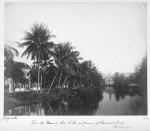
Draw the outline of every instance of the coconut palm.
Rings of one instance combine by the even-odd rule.
[[[58,74],[59,74],[59,81],[58,85],[59,87],[61,83],[61,79],[62,75],[66,68],[69,68],[69,63],[71,59],[72,54],[72,50],[75,48],[72,47],[70,42],[65,42],[67,43],[62,43],[58,44],[54,50],[55,54],[54,56],[55,62],[56,66],[57,64],[58,69],[53,80],[47,93],[49,93],[50,90]]]
[[[25,37],[22,39],[26,42],[21,43],[20,46],[21,47],[27,47],[25,51],[23,52],[22,56],[27,55],[27,60],[29,57],[30,56],[32,60],[36,61],[38,66],[38,86],[39,88],[40,74],[40,63],[47,58],[49,58],[47,57],[53,53],[53,51],[52,50],[55,44],[53,42],[49,42],[50,39],[57,36],[53,35],[51,35],[51,33],[45,25],[36,23],[37,24],[34,24],[29,33],[27,30],[25,33]],[[38,90],[37,91],[38,93]]]
[[[60,85],[61,79],[63,71],[67,68],[69,67],[69,63],[72,57],[72,53],[73,47],[72,48],[71,43],[67,42],[68,43],[63,43],[59,44],[55,50],[56,53],[55,58],[56,63],[58,66],[58,68],[60,72],[59,83],[59,87]]]
[[[77,51],[73,51],[72,50],[70,59],[68,63],[69,67],[68,66],[66,70],[67,74],[67,75],[64,81],[64,86],[67,79],[73,81],[74,81],[74,87],[75,85],[75,81],[78,81],[79,84],[80,75],[81,77],[80,70],[80,65],[79,61],[83,59],[84,58],[80,57],[80,53]]]

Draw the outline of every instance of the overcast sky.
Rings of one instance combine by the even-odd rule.
[[[100,72],[107,73],[110,71],[110,73],[119,72],[133,72],[135,67],[142,59],[146,53],[146,35],[146,24],[146,3],[82,3],[18,3],[14,3],[5,3],[5,40],[21,42],[21,37],[23,39],[25,30],[29,31],[32,26],[35,22],[42,23],[46,24],[51,32],[58,37],[51,40],[56,43],[69,41],[73,43],[71,44],[76,47],[76,50],[80,51],[82,57],[86,60],[92,60],[94,64],[98,67]],[[25,57],[21,58],[19,57],[14,60],[25,62],[31,65],[32,62]],[[21,55],[23,51],[25,49],[18,49]]]

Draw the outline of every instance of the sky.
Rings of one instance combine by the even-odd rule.
[[[96,3],[46,3],[42,2],[38,3],[20,3],[16,2],[14,3],[5,3],[5,16],[4,29],[5,27],[4,39],[7,41],[12,41],[23,42],[21,40],[24,36],[24,31],[29,31],[35,22],[42,23],[47,25],[52,34],[56,35],[58,37],[50,39],[56,43],[65,42],[69,41],[80,52],[81,56],[84,60],[92,60],[96,67],[103,73],[109,74],[108,72],[112,73],[119,72],[125,73],[134,72],[135,66],[139,64],[146,53],[147,43],[147,11],[146,13],[147,8],[146,3],[133,2],[125,3],[112,3],[108,2],[106,3],[102,2]],[[14,59],[17,61],[26,62],[31,66],[32,62],[30,59],[26,59],[26,57],[20,57],[23,52],[26,48],[20,48],[15,47],[19,50],[20,56]]]

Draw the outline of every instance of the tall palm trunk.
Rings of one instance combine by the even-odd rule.
[[[45,90],[46,82],[46,74],[44,74],[44,80],[43,84],[45,84],[43,86]]]
[[[41,85],[40,92],[41,94],[42,87],[43,83],[42,85],[42,73],[41,75]]]
[[[39,64],[38,65],[38,83],[37,88],[37,92],[38,94],[38,89],[40,85],[39,86],[40,75]]]
[[[51,84],[49,89],[46,94],[48,94],[51,89],[53,84],[55,80],[59,70],[58,69],[57,73],[56,73],[54,78]]]
[[[40,86],[40,66],[39,68],[40,62],[40,54],[39,52],[38,61],[38,81],[37,94],[39,92],[38,89]]]
[[[60,88],[61,81],[62,71],[64,70],[61,70],[61,73],[59,79],[59,86]]]
[[[65,86],[66,81],[68,77],[69,76],[67,76],[64,81],[63,85]]]
[[[15,97],[15,87],[16,85],[14,80],[13,89],[14,93],[13,91],[14,94],[14,99]]]
[[[74,84],[73,85],[75,89],[75,77],[74,79]]]

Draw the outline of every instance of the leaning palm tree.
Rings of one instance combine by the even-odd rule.
[[[20,46],[21,47],[27,47],[25,51],[23,52],[22,56],[27,55],[27,60],[29,57],[30,56],[32,60],[36,61],[38,66],[38,86],[39,88],[40,74],[40,64],[43,60],[47,58],[46,56],[48,56],[52,54],[53,52],[52,50],[55,44],[53,42],[49,42],[50,39],[57,36],[53,35],[51,35],[51,33],[45,25],[36,23],[37,24],[34,24],[30,31],[25,31],[25,37],[22,39],[26,42],[21,43]],[[38,94],[38,89],[37,92]]]

